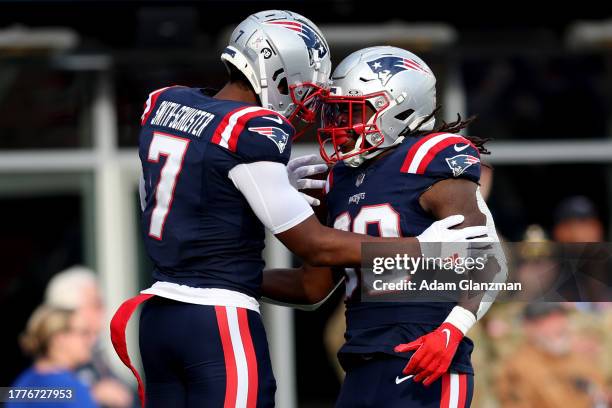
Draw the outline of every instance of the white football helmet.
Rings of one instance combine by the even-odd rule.
[[[330,51],[327,42],[318,28],[308,19],[296,13],[285,11],[272,10],[254,13],[238,25],[233,32],[228,45],[222,53],[221,58],[225,64],[231,64],[244,74],[260,99],[262,106],[280,113],[294,123],[296,119],[309,123],[313,123],[320,107],[322,94],[327,91],[331,69]]]
[[[350,166],[357,167],[369,158],[375,157],[384,149],[399,143],[403,140],[403,134],[415,130],[433,130],[435,119],[432,115],[436,107],[436,78],[426,63],[413,53],[396,47],[386,46],[377,46],[356,51],[344,59],[333,72],[330,93],[325,99],[322,114],[323,122],[318,134],[322,157],[329,162],[343,160]],[[342,146],[351,138],[355,139],[355,146],[349,152],[342,152]],[[330,142],[334,151],[328,152]]]

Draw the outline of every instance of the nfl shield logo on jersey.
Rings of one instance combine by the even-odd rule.
[[[447,163],[451,169],[454,177],[458,177],[460,175],[465,172],[466,169],[472,165],[480,162],[479,158],[469,155],[458,155],[450,158],[446,158]]]
[[[365,178],[365,173],[360,173],[357,177],[356,179],[355,186],[358,187],[362,184]]]
[[[275,143],[278,148],[280,153],[282,154],[287,144],[289,135],[285,131],[280,128],[271,126],[269,127],[250,127],[249,130],[260,134],[265,136],[273,142]]]

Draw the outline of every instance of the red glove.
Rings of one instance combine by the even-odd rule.
[[[449,366],[464,335],[462,331],[450,323],[445,322],[435,330],[409,343],[397,345],[394,350],[401,353],[416,350],[403,370],[403,375],[414,375],[413,381],[418,382],[423,380],[423,385],[428,386],[448,371]]]

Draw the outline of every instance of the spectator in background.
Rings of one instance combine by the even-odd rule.
[[[568,300],[584,302],[578,306],[586,310],[592,310],[600,308],[609,308],[608,304],[594,302],[608,302],[612,295],[610,288],[612,284],[609,272],[612,265],[609,261],[609,250],[601,245],[593,245],[604,241],[604,231],[603,224],[592,201],[583,196],[574,196],[565,199],[558,205],[554,213],[553,239],[557,242],[564,245],[560,247],[571,262],[565,262],[561,272],[566,276],[573,275],[573,280],[562,289],[562,293]]]
[[[39,306],[29,319],[25,332],[20,339],[21,346],[25,353],[34,358],[34,364],[19,376],[11,387],[20,388],[28,387],[39,388],[50,388],[70,390],[73,396],[72,400],[58,400],[44,402],[45,408],[97,408],[98,404],[94,401],[89,388],[77,378],[74,371],[76,367],[89,361],[91,357],[92,345],[89,339],[89,329],[84,317],[73,311],[47,306]],[[18,407],[25,405],[17,402],[8,402],[6,408]]]
[[[538,225],[531,225],[526,229],[523,241],[515,247],[515,266],[513,274],[516,280],[522,284],[522,290],[515,295],[515,300],[530,302],[535,301],[561,301],[566,300],[558,294],[556,289],[561,278],[560,268],[557,257],[555,253],[555,246],[548,238],[543,228]]]
[[[602,242],[604,238],[604,228],[594,204],[587,197],[581,196],[575,196],[564,199],[560,202],[554,212],[553,240],[560,243],[591,243]]]
[[[80,266],[74,266],[54,275],[47,285],[44,296],[44,303],[56,307],[77,311],[85,317],[93,334],[97,335],[101,332],[104,318],[104,308],[103,301],[98,282],[95,273],[86,267]]]
[[[603,384],[603,376],[598,368],[570,349],[572,340],[567,308],[562,305],[554,303],[533,303],[526,306],[523,315],[523,326],[526,340],[502,364],[496,385],[501,407],[506,408],[536,407],[540,408],[567,407],[578,408],[607,407]]]
[[[82,266],[74,266],[57,274],[50,280],[45,292],[45,304],[56,307],[74,311],[87,325],[89,336],[88,340],[93,348],[92,358],[85,364],[77,368],[76,373],[79,379],[91,387],[94,399],[103,407],[116,408],[127,408],[132,406],[135,400],[133,392],[113,375],[98,344],[98,340],[105,326],[104,321],[105,313],[103,299],[95,273],[89,269]]]

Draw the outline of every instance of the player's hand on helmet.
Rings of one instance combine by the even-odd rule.
[[[302,156],[289,161],[287,165],[287,169],[291,185],[298,190],[309,189],[322,189],[325,185],[325,180],[321,180],[309,178],[308,177],[318,174],[324,173],[328,171],[328,166],[324,164],[319,156],[313,154],[313,155]],[[312,206],[316,206],[320,205],[320,200],[302,193],[307,202]]]
[[[420,242],[455,242],[470,241],[472,242],[483,239],[487,233],[487,226],[472,226],[459,229],[451,229],[451,228],[460,224],[464,221],[464,215],[453,215],[433,223],[424,231],[420,235],[416,237]]]
[[[423,382],[423,386],[429,386],[448,371],[451,362],[455,354],[459,344],[464,336],[463,332],[450,323],[446,322],[435,330],[409,343],[397,345],[394,350],[399,353],[414,351],[414,353],[405,367],[402,371],[404,375],[414,375],[413,381],[418,382]]]

